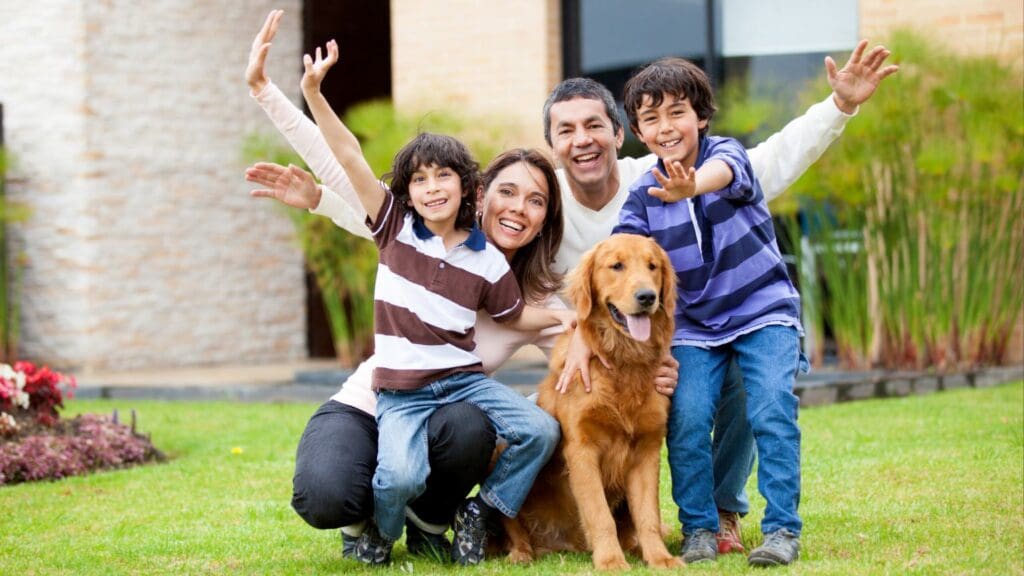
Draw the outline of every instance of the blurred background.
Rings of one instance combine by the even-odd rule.
[[[443,130],[466,139],[483,163],[505,147],[544,147],[541,107],[551,88],[564,77],[589,76],[606,84],[617,97],[633,68],[662,55],[680,55],[698,62],[714,79],[721,109],[711,129],[756,144],[829,93],[822,59],[831,54],[841,66],[860,37],[888,45],[902,70],[884,83],[819,163],[772,207],[804,299],[808,353],[843,366],[950,370],[974,365],[1022,362],[1024,139],[1024,7],[1019,0],[829,0],[518,0],[377,0],[157,0],[152,2],[45,0],[30,3],[0,0],[0,259],[0,362],[23,358],[78,371],[274,363],[331,356],[348,365],[371,352],[373,245],[337,231],[330,221],[249,198],[243,167],[257,159],[296,162],[248,92],[243,75],[252,39],[271,8],[286,11],[268,60],[268,75],[297,103],[302,54],[336,37],[342,57],[323,90],[360,138],[377,173],[385,172],[395,150],[419,129]],[[623,153],[643,153],[634,140]]]

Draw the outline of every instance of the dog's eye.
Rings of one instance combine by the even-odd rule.
[[[653,271],[657,269],[657,266],[653,263],[649,263],[648,266],[649,270]]]
[[[609,267],[612,269],[618,271],[624,270],[624,266],[622,262],[616,262]]]

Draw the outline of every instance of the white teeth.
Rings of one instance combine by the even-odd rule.
[[[597,153],[591,153],[593,154],[588,154],[576,157],[574,160],[576,162],[587,162],[595,159],[600,155]]]
[[[448,199],[441,199],[437,200],[434,200],[436,201],[426,203],[425,206],[430,207],[434,207],[442,205],[446,203]]]
[[[678,139],[670,141],[659,144],[663,147],[671,147],[677,144],[682,140]]]
[[[504,226],[519,232],[523,231],[525,228],[525,226],[515,222],[503,219],[499,219],[499,223]]]

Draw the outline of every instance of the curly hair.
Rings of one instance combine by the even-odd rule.
[[[389,188],[397,201],[406,204],[410,201],[409,183],[412,176],[419,168],[427,166],[445,167],[455,171],[460,176],[462,195],[455,225],[458,229],[471,229],[475,221],[475,205],[474,200],[476,191],[481,185],[481,177],[479,171],[479,164],[462,142],[450,136],[428,133],[420,133],[397,153],[394,159],[391,171],[382,178],[389,181]]]

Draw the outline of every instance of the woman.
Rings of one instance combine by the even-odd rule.
[[[338,392],[312,415],[297,449],[292,507],[314,528],[342,528],[343,555],[349,555],[365,520],[372,515],[371,481],[376,463],[375,398],[369,387],[374,364],[372,357],[360,365]],[[534,304],[563,307],[554,294],[561,282],[550,266],[562,237],[561,197],[552,163],[540,152],[518,149],[499,155],[484,172],[483,193],[478,199],[480,226],[487,236],[507,257],[527,300]],[[274,197],[288,205],[331,216],[336,224],[354,234],[370,237],[358,201],[350,195],[352,188],[317,129],[265,76],[264,63],[282,11],[270,13],[253,44],[246,76],[252,95],[325,185],[320,190],[308,174],[297,168],[259,162],[247,171],[247,179],[267,187],[252,193],[255,197]],[[494,433],[483,414],[472,405],[454,404],[441,409],[430,419],[429,432],[431,474],[424,494],[407,509],[407,547],[411,553],[447,552],[448,544],[443,535],[456,508],[485,473],[494,445]],[[477,352],[487,373],[491,373],[523,345],[533,343],[548,351],[558,330],[525,333],[498,326],[485,314],[477,316]]]

